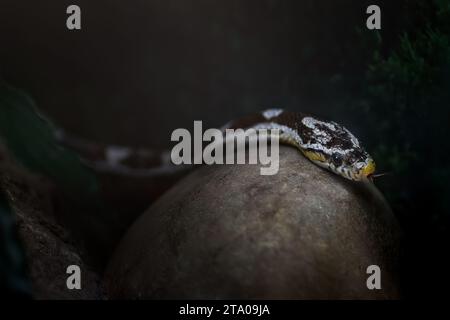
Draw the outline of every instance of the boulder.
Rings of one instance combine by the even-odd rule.
[[[30,283],[30,294],[35,299],[75,299],[92,300],[105,298],[100,276],[90,265],[85,262],[86,254],[85,250],[78,245],[71,235],[70,229],[60,223],[57,218],[62,213],[54,206],[55,187],[51,181],[45,177],[30,172],[14,160],[0,141],[0,194],[4,194],[11,206],[11,210],[14,214],[14,225],[7,225],[17,230],[21,246],[24,252],[8,252],[16,258],[22,254],[26,257],[26,281]],[[82,280],[82,290],[69,290],[65,282],[69,276],[66,272],[68,265],[77,265],[81,268]],[[17,272],[22,270],[13,270]]]
[[[105,284],[110,298],[240,299],[245,298],[268,299],[387,299],[399,297],[397,274],[399,231],[394,215],[372,189],[360,183],[349,181],[316,166],[303,157],[297,149],[281,146],[280,151],[280,171],[274,176],[260,176],[259,165],[229,165],[201,166],[178,183],[150,207],[128,230],[110,261],[105,274]],[[369,290],[366,283],[369,276],[366,269],[371,265],[378,265],[381,271],[381,289]]]

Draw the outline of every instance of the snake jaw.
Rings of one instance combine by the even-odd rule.
[[[305,156],[314,163],[319,166],[329,170],[333,172],[346,179],[356,181],[360,181],[364,179],[371,179],[375,171],[376,166],[374,160],[370,158],[363,162],[360,162],[356,164],[344,164],[340,166],[335,166],[331,161],[327,161],[325,157],[319,153],[311,152],[304,152]]]
[[[333,164],[329,164],[328,167],[330,170],[347,179],[355,181],[360,181],[366,179],[371,179],[375,171],[375,164],[374,160],[369,157],[366,161],[362,162],[355,163],[350,165],[343,165],[339,167],[335,167]]]
[[[365,162],[357,164],[357,168],[356,172],[352,175],[352,180],[358,181],[370,179],[371,180],[376,168],[375,162],[372,158],[368,158]]]
[[[363,168],[361,171],[361,175],[365,176],[366,177],[370,177],[375,171],[376,166],[374,161],[373,159],[369,159],[367,163]]]

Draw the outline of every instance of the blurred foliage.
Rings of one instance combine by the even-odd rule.
[[[367,71],[364,89],[364,102],[359,109],[360,118],[367,127],[369,149],[377,160],[378,172],[391,172],[391,175],[380,178],[376,182],[390,202],[405,232],[404,248],[401,272],[404,292],[409,296],[438,296],[448,281],[441,276],[447,271],[443,263],[446,259],[450,237],[450,154],[449,149],[450,125],[450,1],[446,0],[422,1],[409,2],[409,10],[403,11],[401,15],[408,18],[397,36],[397,41],[387,45],[384,41],[383,30],[375,35],[373,55]]]
[[[450,48],[450,0],[400,0],[392,10],[382,4],[382,30],[369,32],[364,26],[358,25],[354,27],[359,39],[353,48],[363,60],[362,69],[357,64],[353,74],[345,70],[343,76],[347,83],[342,89],[348,95],[343,103],[333,102],[337,120],[343,114],[375,159],[378,173],[386,172],[390,174],[376,179],[376,183],[391,204],[403,230],[400,273],[402,290],[406,297],[438,297],[449,284],[449,280],[442,276],[448,271],[445,264],[450,240],[450,145]]]
[[[450,178],[450,165],[447,138],[450,134],[448,122],[450,118],[450,43],[450,1],[417,1],[414,12],[408,13],[409,18],[417,23],[410,30],[406,30],[399,36],[397,45],[389,50],[384,49],[382,36],[377,35],[377,47],[374,52],[372,62],[368,68],[366,92],[369,101],[363,111],[371,132],[370,147],[376,159],[382,159],[380,171],[394,172],[395,179],[386,178],[385,183],[381,181],[381,186],[401,216],[416,211],[421,208],[430,214],[427,220],[436,223],[443,219],[447,221],[448,216],[442,213],[449,209],[449,201],[446,195],[450,190],[447,182]]]
[[[94,196],[98,190],[97,182],[93,173],[85,166],[81,162],[76,154],[60,146],[55,137],[55,129],[50,122],[39,113],[30,97],[22,91],[0,83],[0,134],[5,141],[9,149],[20,162],[27,168],[51,178],[69,194],[75,194],[79,197],[88,198]]]
[[[2,294],[6,294],[10,297],[30,297],[31,292],[30,285],[26,276],[26,269],[24,253],[21,247],[14,223],[12,212],[4,196],[0,190],[0,290]]]

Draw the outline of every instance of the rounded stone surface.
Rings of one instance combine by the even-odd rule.
[[[274,176],[260,176],[259,165],[229,165],[201,166],[174,186],[134,223],[122,240],[110,262],[105,275],[105,282],[110,298],[173,298],[206,299],[226,298],[299,299],[381,299],[398,297],[397,278],[396,274],[398,253],[399,231],[391,211],[374,196],[374,191],[361,184],[345,180],[314,165],[293,148],[280,146],[280,171]],[[369,265],[378,265],[381,270],[381,290],[368,290],[366,282],[369,275],[366,271]]]

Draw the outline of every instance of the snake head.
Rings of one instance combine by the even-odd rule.
[[[301,130],[303,137],[303,152],[305,156],[316,164],[329,170],[347,179],[358,181],[368,178],[375,173],[375,163],[373,159],[364,149],[356,137],[348,130],[344,127],[334,122],[319,120],[314,117],[307,116],[301,120]]]

